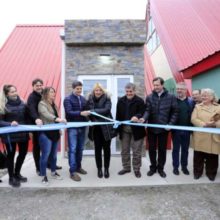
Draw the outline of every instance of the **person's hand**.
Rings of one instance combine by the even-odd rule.
[[[80,112],[80,115],[86,117],[90,115],[90,111],[84,111]]]
[[[55,119],[55,122],[60,123],[65,123],[66,124],[67,123],[66,119],[62,119],[58,117]]]
[[[16,121],[12,121],[11,124],[11,126],[18,126],[18,122]]]
[[[215,121],[210,121],[206,123],[204,127],[216,127],[216,125]]]
[[[138,118],[135,116],[134,116],[129,120],[132,122],[138,122]]]
[[[140,123],[144,123],[145,121],[145,119],[143,118],[139,118],[138,122]]]
[[[39,126],[43,125],[43,123],[41,119],[36,119],[35,122],[35,124]]]
[[[168,128],[163,128],[167,131],[170,131],[172,129]],[[168,123],[167,126],[169,125]]]

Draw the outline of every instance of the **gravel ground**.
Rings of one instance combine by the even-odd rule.
[[[55,188],[50,189],[24,188],[17,189],[5,188],[0,188],[0,220],[11,219],[68,219],[81,220],[88,219],[99,220],[104,219],[119,220],[149,220],[180,220],[208,220],[220,220],[220,184],[195,184],[193,185],[181,185],[153,187],[135,187],[113,188],[65,188],[61,189]]]

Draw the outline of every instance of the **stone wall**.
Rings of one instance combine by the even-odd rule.
[[[137,86],[137,92],[140,96],[144,97],[144,60],[144,46],[66,46],[66,95],[71,91],[71,84],[74,79],[77,79],[78,74],[79,75],[134,75],[134,81]],[[104,55],[102,54],[109,55],[109,63],[104,63],[100,60],[102,59],[100,55]]]
[[[115,44],[130,44],[128,43],[135,44],[144,44],[146,40],[146,24],[145,20],[65,20],[65,43],[69,45],[70,44],[110,44],[114,43]]]

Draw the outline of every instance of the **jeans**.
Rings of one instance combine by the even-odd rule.
[[[67,130],[68,140],[68,152],[69,164],[70,168],[69,170],[70,174],[72,174],[81,168],[81,164],[83,152],[84,145],[85,139],[85,127],[80,127],[82,128],[71,128]]]
[[[58,141],[54,141],[50,140],[42,131],[39,136],[39,142],[41,151],[40,164],[40,172],[41,176],[46,176],[46,172],[48,160],[49,157],[50,159],[51,173],[56,171],[57,154],[58,144],[59,143]],[[50,158],[49,156],[50,154]]]
[[[181,163],[181,167],[184,168],[186,168],[188,164],[188,152],[190,141],[190,132],[188,131],[173,131],[172,133],[173,149],[172,154],[173,162],[173,166],[174,168],[178,168],[179,166],[179,162]],[[179,161],[180,147],[181,149],[181,158]]]

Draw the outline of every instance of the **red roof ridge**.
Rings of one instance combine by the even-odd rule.
[[[62,24],[19,24],[15,26],[18,27],[26,27],[24,28],[29,27],[64,27],[64,25]]]

